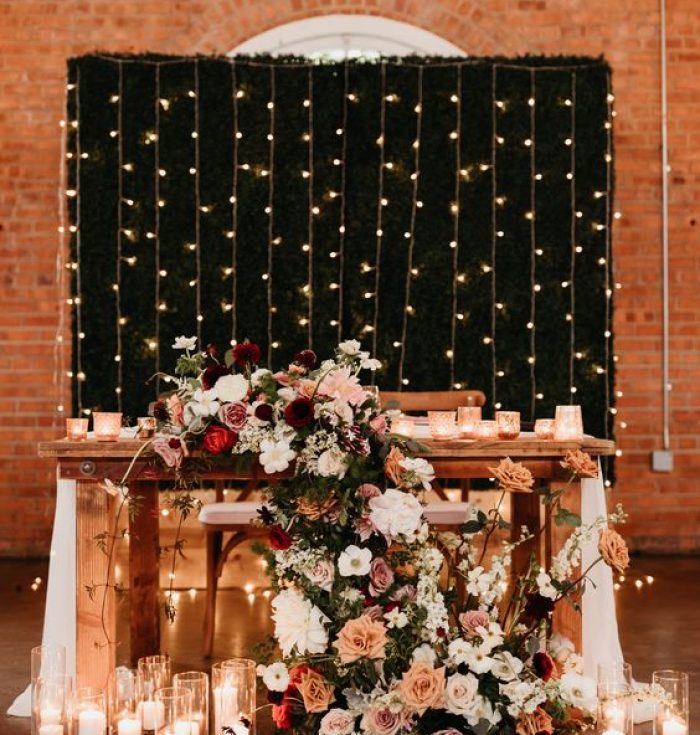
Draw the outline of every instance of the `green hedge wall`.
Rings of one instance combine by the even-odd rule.
[[[444,389],[456,384],[485,390],[489,400],[522,411],[524,418],[552,415],[555,404],[571,402],[570,374],[590,432],[609,436],[613,401],[612,309],[611,234],[612,196],[610,69],[604,61],[585,58],[461,59],[392,59],[311,65],[304,59],[129,57],[91,55],[68,61],[68,185],[78,192],[68,199],[70,219],[79,229],[71,235],[74,306],[74,374],[85,373],[74,389],[74,409],[122,407],[131,417],[142,413],[156,391],[148,376],[172,365],[171,343],[177,334],[195,334],[226,347],[232,338],[258,341],[277,367],[310,343],[321,355],[330,351],[340,335],[373,345],[386,366],[377,377],[380,387],[412,389]],[[455,195],[459,194],[457,248],[453,247]],[[303,171],[312,171],[314,214],[310,215],[309,182]],[[382,194],[388,205],[379,207],[380,163],[384,155]],[[421,124],[417,183],[415,142],[419,117]],[[377,273],[378,210],[383,234]],[[309,161],[309,115],[312,119],[312,168]],[[377,144],[384,116],[384,146]],[[203,321],[196,320],[198,293]]]

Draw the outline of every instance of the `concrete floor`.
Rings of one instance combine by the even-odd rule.
[[[700,558],[678,557],[642,557],[632,561],[636,575],[653,575],[654,583],[639,590],[628,579],[617,594],[622,646],[638,680],[648,680],[653,669],[676,668],[691,672],[691,718],[697,723],[700,712]],[[40,642],[44,605],[44,593],[47,565],[45,560],[1,560],[0,565],[0,714],[0,735],[29,735],[29,719],[8,718],[4,714],[14,697],[24,688],[29,678],[29,649]],[[215,658],[220,659],[247,654],[250,645],[260,639],[268,624],[268,602],[260,593],[250,600],[240,589],[223,589],[219,596]],[[182,591],[178,605],[178,617],[173,625],[164,624],[162,649],[170,652],[176,670],[209,668],[199,650],[203,611],[203,593]],[[262,717],[258,727],[260,735],[271,732],[268,717]],[[30,586],[37,576],[45,582],[34,592]],[[245,557],[234,561],[243,570],[247,566]],[[638,728],[637,735],[649,735],[650,727]]]

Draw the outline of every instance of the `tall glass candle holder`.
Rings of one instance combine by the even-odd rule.
[[[496,419],[498,438],[508,440],[516,439],[520,433],[520,413],[516,411],[497,411],[495,415]]]
[[[689,735],[690,731],[689,724],[689,677],[687,673],[671,670],[659,670],[652,673],[652,683],[662,689],[665,695],[664,700],[657,703],[654,721],[654,735]]]
[[[103,689],[92,687],[83,687],[76,690],[73,697],[72,716],[72,735],[107,735],[107,717],[105,693]]]
[[[497,424],[495,420],[482,420],[475,426],[474,437],[477,440],[485,440],[497,438],[498,433],[497,428]]]
[[[558,441],[571,441],[582,442],[584,437],[581,406],[577,405],[561,405],[556,407],[555,422],[554,439]]]
[[[402,414],[392,420],[392,432],[412,439],[415,435],[415,420],[410,416]]]
[[[614,663],[602,664],[598,666],[598,679],[597,684],[598,704],[597,723],[598,731],[604,735],[632,735],[634,726],[633,713],[633,684],[631,666],[623,661]]]
[[[183,689],[191,692],[192,696],[191,709],[191,735],[208,735],[209,731],[209,678],[206,673],[197,671],[190,671],[173,675],[173,685],[175,689]]]
[[[462,437],[469,438],[474,438],[476,427],[481,420],[482,410],[480,406],[467,405],[458,408],[458,416],[457,420],[460,433]]]
[[[86,418],[66,418],[66,438],[71,441],[84,441],[87,439],[88,425],[89,420]]]
[[[31,662],[31,680],[30,699],[34,703],[34,688],[37,680],[41,678],[47,679],[66,676],[66,650],[64,645],[47,644],[33,647],[30,654]],[[31,728],[32,735],[38,735],[35,719],[36,718],[32,717]],[[45,735],[52,735],[48,733]]]
[[[72,678],[68,676],[55,674],[50,674],[45,677],[40,676],[33,680],[31,692],[32,698],[31,728],[33,735],[66,735],[70,730],[70,706],[72,694]]]
[[[214,717],[214,735],[221,735],[224,728],[229,728],[237,735],[246,735],[255,731],[256,687],[256,665],[254,661],[247,659],[231,659],[212,666],[212,693]]]
[[[113,735],[142,735],[142,727],[139,715],[139,706],[142,696],[141,678],[137,671],[126,667],[117,667],[111,676],[108,698],[108,718]]]
[[[456,411],[428,411],[428,422],[432,439],[442,440],[449,439],[455,436],[457,432]]]
[[[163,702],[156,700],[155,694],[158,690],[170,686],[171,678],[171,664],[169,655],[162,654],[143,657],[138,660],[138,672],[140,676],[141,690],[141,700],[138,706],[138,715],[142,725],[143,735],[149,735],[159,730],[164,721]]]
[[[117,441],[121,432],[122,420],[122,413],[118,412],[93,412],[93,428],[96,441],[110,442]]]
[[[192,729],[191,709],[192,705],[192,692],[188,690],[174,687],[165,687],[157,691],[155,695],[155,702],[161,705],[163,714],[163,723],[157,731],[158,735],[191,735]]]
[[[555,424],[555,419],[536,419],[534,427],[534,431],[537,439],[544,440],[551,440],[554,438]]]

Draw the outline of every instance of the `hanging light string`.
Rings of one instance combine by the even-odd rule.
[[[238,106],[239,92],[237,88],[237,67],[234,59],[231,68],[232,102],[233,118],[233,152],[232,175],[232,191],[230,199],[231,207],[231,280],[231,346],[235,345],[237,338],[237,244],[238,212],[238,176],[239,142],[241,135],[239,131]]]
[[[117,121],[118,177],[117,229],[116,279],[114,285],[116,317],[116,352],[114,359],[117,364],[117,385],[116,389],[118,410],[122,412],[122,385],[123,377],[122,354],[122,327],[124,323],[121,307],[121,277],[124,229],[123,224],[123,204],[124,200],[123,181],[124,162],[123,141],[123,97],[124,93],[123,74],[123,64],[120,60],[118,64]]]
[[[382,59],[380,69],[380,125],[377,143],[379,150],[378,181],[378,196],[376,220],[376,237],[374,279],[374,312],[372,326],[372,355],[376,357],[377,353],[380,292],[380,265],[382,253],[383,231],[383,208],[389,204],[384,195],[385,147],[386,123],[386,61]],[[373,370],[372,377],[373,382],[376,376]]]
[[[415,240],[415,227],[417,210],[420,204],[418,198],[420,175],[420,149],[422,126],[423,84],[423,66],[419,66],[417,76],[417,103],[415,107],[416,119],[416,136],[413,144],[414,156],[414,169],[411,175],[412,183],[412,196],[410,220],[410,228],[406,234],[408,241],[407,264],[402,328],[399,367],[399,391],[409,383],[409,379],[404,376],[404,365],[406,354],[406,346],[408,327],[408,317],[415,312],[410,302],[411,296],[411,284],[413,265],[413,255]]]
[[[271,65],[269,69],[270,83],[270,99],[267,105],[269,111],[268,154],[268,203],[265,210],[268,218],[268,251],[266,280],[267,288],[267,304],[268,308],[267,323],[268,357],[268,364],[272,364],[272,349],[278,345],[273,339],[273,293],[272,289],[273,273],[274,214],[273,210],[274,194],[274,161],[275,146],[274,142],[275,124],[275,100],[276,96],[275,81],[275,66]]]
[[[455,129],[452,135],[455,145],[455,165],[454,204],[452,209],[453,221],[453,231],[450,246],[453,252],[452,267],[453,276],[452,281],[452,308],[450,346],[447,356],[450,362],[450,387],[457,388],[462,386],[455,384],[456,377],[455,368],[456,332],[458,315],[459,253],[459,232],[461,205],[460,197],[461,191],[461,131],[462,97],[461,93],[462,81],[462,67],[456,67],[456,90],[452,98],[456,108],[455,115]]]
[[[604,436],[607,440],[609,433],[609,414],[616,414],[616,409],[611,407],[610,384],[611,341],[612,335],[611,312],[611,302],[613,293],[612,286],[614,279],[611,251],[612,223],[612,133],[613,119],[615,115],[613,108],[614,97],[611,91],[611,81],[609,72],[606,76],[606,89],[607,117],[605,126],[606,132],[606,147],[605,160],[606,168],[605,207],[605,337],[604,349],[605,383],[604,387],[606,410],[606,419],[604,423]]]
[[[308,148],[308,221],[307,226],[308,230],[307,237],[307,268],[308,272],[307,281],[308,286],[307,293],[307,339],[309,349],[313,349],[313,320],[314,312],[313,308],[314,248],[314,118],[313,95],[313,65],[307,69],[307,96],[306,101],[308,130],[306,135]]]
[[[535,71],[533,68],[530,72],[530,95],[528,101],[530,112],[530,208],[528,213],[530,236],[530,274],[531,290],[530,319],[527,326],[530,333],[530,359],[528,360],[530,368],[531,396],[530,419],[534,421],[536,413],[536,398],[537,394],[536,379],[536,297],[537,293],[536,286],[536,186],[537,179],[536,162],[536,84]]]
[[[161,104],[160,89],[160,65],[156,65],[154,72],[155,99],[154,108],[154,131],[155,135],[154,144],[154,225],[153,238],[154,242],[155,290],[154,302],[155,340],[155,347],[154,351],[156,378],[156,394],[160,394],[160,317],[161,311],[159,307],[160,303],[161,285],[160,238],[160,147],[159,139],[160,135],[160,108]]]
[[[496,357],[496,249],[497,227],[497,144],[498,135],[497,114],[498,109],[497,90],[497,72],[498,66],[494,64],[492,68],[491,83],[492,105],[492,129],[491,152],[491,186],[492,190],[491,205],[492,230],[491,237],[491,262],[490,266],[491,284],[491,335],[484,338],[484,342],[491,347],[492,369],[492,402],[497,410],[501,405],[497,402],[496,383],[497,366]]]
[[[75,138],[76,177],[75,186],[75,222],[69,228],[75,235],[76,250],[75,277],[76,290],[74,301],[76,308],[76,337],[75,341],[77,377],[76,388],[79,415],[89,415],[90,410],[83,407],[83,383],[85,379],[85,374],[82,366],[83,356],[82,342],[85,336],[82,323],[82,272],[81,267],[82,235],[81,231],[82,211],[81,177],[82,173],[82,161],[89,155],[82,150],[82,141],[80,125],[80,71],[79,66],[76,70],[76,78],[74,90],[75,110],[75,121],[77,128]]]
[[[202,330],[201,326],[203,319],[201,304],[201,216],[203,212],[203,208],[201,204],[200,143],[199,60],[195,58],[194,67],[194,130],[192,135],[194,139],[195,197],[195,264],[196,271],[195,276],[195,302],[198,344],[202,345]]]
[[[577,232],[576,222],[578,217],[576,201],[576,72],[572,70],[571,75],[570,136],[567,140],[570,150],[570,163],[568,177],[569,181],[570,205],[570,271],[569,275],[570,303],[569,317],[570,333],[569,380],[569,392],[573,396],[577,391],[574,381],[574,362],[576,354],[575,292],[575,270],[577,250],[576,238]]]
[[[340,208],[339,240],[338,255],[338,313],[337,338],[340,343],[342,339],[344,302],[344,266],[346,219],[346,205],[347,133],[349,82],[349,66],[347,57],[344,62],[344,76],[342,110],[342,128],[337,130],[342,139],[340,162],[341,171]]]

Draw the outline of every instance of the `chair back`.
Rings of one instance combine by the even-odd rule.
[[[484,406],[486,398],[483,392],[476,390],[456,390],[452,391],[434,391],[416,392],[404,391],[400,392],[380,391],[380,399],[383,410],[395,408],[405,412],[426,412],[430,410],[455,410],[461,406]]]

